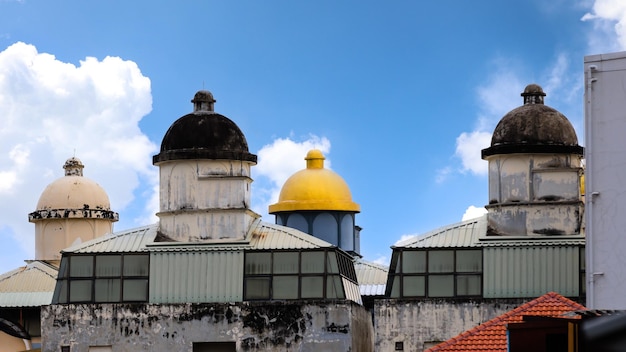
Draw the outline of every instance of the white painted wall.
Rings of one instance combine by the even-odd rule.
[[[587,244],[586,248],[587,268],[587,307],[591,309],[626,309],[626,231],[626,52],[587,56],[584,59],[585,81],[585,128],[586,162],[585,182],[586,196],[586,228]]]

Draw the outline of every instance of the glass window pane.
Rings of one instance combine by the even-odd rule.
[[[244,299],[270,299],[270,281],[269,277],[258,277],[256,278],[247,278],[246,281]]]
[[[96,263],[95,272],[97,277],[109,276],[121,276],[121,255],[97,255],[96,258]]]
[[[92,297],[92,280],[74,280],[70,282],[70,295],[69,302],[82,302],[91,301]]]
[[[250,252],[245,255],[246,262],[245,267],[245,274],[269,274],[271,271],[271,252]]]
[[[403,297],[421,296],[425,296],[425,276],[403,276]]]
[[[120,302],[120,279],[95,279],[95,302]]]
[[[482,259],[481,250],[456,250],[456,272],[482,272]]]
[[[124,265],[123,274],[125,276],[149,276],[149,255],[145,254],[141,254],[139,255],[124,255],[123,260]]]
[[[335,252],[327,252],[327,269],[329,273],[339,273],[339,271],[337,261],[337,257]]]
[[[402,251],[402,273],[426,273],[426,251]]]
[[[69,258],[67,257],[63,257],[60,263],[59,273],[58,274],[58,278],[67,278],[68,276],[68,263],[67,265]]]
[[[273,276],[272,295],[272,299],[298,299],[298,276]]]
[[[315,251],[313,252],[302,252],[301,257],[302,261],[301,270],[302,273],[324,273],[324,252],[320,251]]]
[[[57,282],[52,302],[54,304],[58,303],[60,304],[67,303],[67,280],[57,280]]]
[[[450,297],[454,295],[454,279],[453,275],[431,275],[428,279],[428,297]]]
[[[294,273],[298,273],[299,269],[299,252],[275,252],[273,256],[273,274]]]
[[[323,288],[323,276],[308,276],[301,278],[301,294],[302,298],[323,298],[324,291]]]
[[[430,273],[434,273],[453,272],[454,268],[454,251],[450,250],[433,250],[428,252],[428,270]]]
[[[140,301],[144,302],[148,300],[148,279],[125,279],[123,282],[123,301],[127,302],[132,301]]]
[[[396,276],[393,278],[392,289],[391,287],[390,297],[393,298],[399,298],[400,296],[400,276]]]
[[[73,256],[69,257],[70,261],[70,277],[93,277],[93,256]]]
[[[481,275],[457,275],[457,295],[466,295],[477,296],[481,294]]]
[[[336,275],[329,275],[327,277],[326,298],[338,298],[342,299],[346,297],[345,296],[342,282],[340,276]]]

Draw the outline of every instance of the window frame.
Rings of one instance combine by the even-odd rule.
[[[149,298],[149,284],[150,258],[148,253],[119,253],[94,254],[79,254],[63,255],[61,262],[55,290],[53,296],[53,303],[58,304],[93,303],[134,303],[147,302]],[[101,283],[103,280],[118,280],[119,284],[117,300],[108,298],[96,300],[97,293],[96,289],[97,283]],[[111,257],[116,257],[120,257],[119,271],[119,275],[98,273],[98,258]],[[91,275],[72,276],[72,258],[91,258]],[[145,272],[141,274],[131,274],[127,273],[125,265],[127,257],[142,256],[141,260],[145,260]],[[124,288],[126,284],[130,285],[130,282],[145,284],[145,295],[140,299],[125,299],[124,294]],[[79,283],[89,282],[89,298],[81,299],[73,299],[72,288],[73,283]]]
[[[391,298],[480,298],[483,294],[483,252],[481,248],[448,248],[426,249],[403,248],[394,251],[390,268],[386,295]],[[479,265],[478,270],[460,270],[457,266],[459,263],[459,253],[463,252],[476,252],[480,254],[478,261]],[[461,294],[459,280],[463,277],[477,277],[479,281],[479,292],[475,294]],[[433,289],[432,284],[433,280],[445,278],[449,276],[452,280],[452,290],[450,295],[442,294],[435,295],[431,293]],[[445,252],[452,252],[452,264],[446,265],[452,269],[440,270],[431,270],[435,254],[442,254]],[[408,257],[409,253],[416,258],[420,258],[416,253],[424,253],[425,258],[424,271],[416,271],[404,272],[404,266],[409,266],[408,258],[405,262],[405,256]],[[413,291],[423,291],[423,295],[415,294],[407,294],[411,288],[405,288],[405,280],[416,280],[413,278],[422,278],[422,288]]]
[[[351,257],[347,254],[335,249],[331,249],[321,248],[322,249],[300,250],[262,250],[246,251],[244,255],[243,294],[244,301],[257,301],[276,300],[280,301],[291,300],[315,300],[338,299],[346,299],[347,295],[345,285],[341,285],[341,292],[332,291],[330,285],[337,282],[343,282],[342,279],[346,279],[353,283],[357,284],[356,272]],[[297,276],[297,294],[290,298],[275,298],[279,295],[274,286],[275,281],[274,278],[284,278]],[[269,272],[257,274],[248,272],[248,255],[258,254],[256,253],[269,253]],[[282,253],[297,253],[297,270],[294,272],[275,272],[275,258]],[[248,279],[267,279],[269,283],[269,294],[265,297],[251,297],[248,293]],[[303,297],[302,287],[304,278],[320,278],[322,281],[321,295],[317,297]],[[306,254],[315,252],[323,253],[323,269],[312,271],[303,268],[303,258]],[[338,297],[330,297],[329,292],[336,292]]]

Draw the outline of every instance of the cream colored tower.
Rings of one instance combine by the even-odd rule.
[[[251,166],[256,164],[257,156],[248,152],[247,142],[244,135],[235,123],[226,117],[213,111],[215,100],[209,91],[199,91],[193,96],[194,111],[176,120],[170,127],[162,140],[160,154],[153,156],[153,164],[159,166],[160,186],[159,239],[186,242],[213,242],[223,240],[244,240],[251,223],[258,215],[249,208],[250,202]]]
[[[36,243],[35,260],[56,261],[60,260],[60,251],[64,248],[113,232],[113,222],[118,221],[118,214],[110,210],[110,204],[108,196],[104,189],[95,182],[83,176],[83,170],[84,166],[78,158],[73,157],[64,162],[65,176],[58,179],[47,186],[40,196],[37,206],[37,210],[29,214],[29,221],[35,224]]]

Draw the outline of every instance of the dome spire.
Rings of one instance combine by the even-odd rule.
[[[67,159],[63,167],[65,171],[65,176],[83,176],[83,170],[84,166],[80,159],[79,159],[75,157],[70,157],[72,158]]]
[[[308,152],[306,157],[305,157],[307,168],[308,169],[323,169],[324,167],[324,162],[325,158],[323,154],[320,150],[316,149],[313,149]]]
[[[524,92],[520,94],[524,100],[524,104],[544,104],[544,98],[546,95],[543,90],[542,87],[536,84],[530,84],[526,86]]]
[[[212,93],[206,90],[201,90],[196,93],[194,97],[191,101],[194,105],[194,112],[203,111],[214,111],[214,104],[216,101],[213,96]]]

